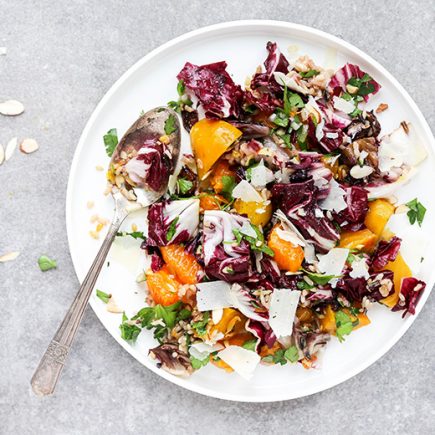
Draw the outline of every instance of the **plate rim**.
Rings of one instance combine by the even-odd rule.
[[[72,199],[74,180],[76,176],[80,156],[84,146],[86,137],[98,115],[112,95],[127,79],[146,63],[173,46],[183,42],[211,32],[233,28],[261,27],[266,28],[274,27],[297,32],[308,33],[315,37],[321,37],[327,42],[336,44],[362,57],[376,69],[386,76],[399,92],[416,117],[429,140],[428,148],[435,152],[435,140],[432,132],[422,113],[412,98],[395,77],[377,61],[362,50],[350,43],[336,36],[313,27],[295,23],[277,20],[255,20],[238,20],[218,23],[190,31],[174,38],[153,49],[133,64],[113,83],[100,100],[87,121],[74,152],[69,174],[65,201],[67,238],[69,250],[76,275],[81,284],[83,278],[78,271],[78,267],[72,252],[73,225],[72,220]],[[373,353],[360,364],[347,371],[342,375],[310,388],[302,394],[294,394],[290,391],[264,398],[236,393],[222,393],[213,389],[190,383],[186,379],[177,377],[157,368],[154,364],[139,361],[133,353],[133,349],[120,337],[112,335],[105,325],[92,299],[88,303],[106,330],[133,358],[159,376],[170,382],[194,392],[210,397],[238,402],[264,403],[295,399],[308,396],[329,389],[346,381],[364,371],[389,351],[409,329],[423,308],[431,292],[434,283],[430,282],[421,299],[414,316],[409,316],[398,330],[380,349]]]

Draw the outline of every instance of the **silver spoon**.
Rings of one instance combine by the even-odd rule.
[[[31,380],[32,390],[38,395],[45,396],[53,393],[73,341],[79,326],[96,281],[114,238],[124,220],[131,212],[150,205],[159,200],[166,192],[170,175],[174,170],[178,159],[180,147],[180,126],[177,115],[171,109],[160,107],[149,111],[139,118],[129,129],[122,138],[113,153],[110,168],[122,165],[126,156],[133,152],[137,154],[144,144],[156,144],[163,147],[167,150],[159,161],[159,172],[154,174],[154,180],[147,179],[147,175],[142,179],[130,184],[128,179],[118,176],[111,192],[115,202],[115,213],[106,237],[77,294],[41,360]],[[170,130],[166,129],[170,134],[165,134],[165,126],[171,116],[169,126]],[[148,172],[155,170],[155,162],[150,165]],[[163,136],[162,142],[157,141]]]

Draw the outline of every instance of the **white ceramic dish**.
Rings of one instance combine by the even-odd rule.
[[[220,24],[197,30],[172,40],[148,54],[133,66],[114,84],[101,101],[90,118],[82,134],[72,164],[67,193],[66,216],[69,244],[74,265],[78,278],[82,281],[100,244],[88,235],[91,229],[90,216],[95,213],[110,219],[113,205],[110,197],[104,197],[105,173],[95,169],[96,165],[107,166],[109,160],[105,153],[101,137],[109,128],[116,127],[120,136],[138,116],[141,110],[164,104],[176,97],[176,75],[186,61],[201,64],[225,60],[236,82],[243,84],[245,79],[266,57],[265,45],[268,40],[276,41],[283,52],[290,58],[300,54],[308,54],[320,65],[336,68],[348,61],[359,65],[383,85],[383,89],[370,102],[370,107],[376,107],[381,102],[387,102],[391,108],[379,116],[384,132],[390,132],[403,120],[412,121],[427,147],[429,155],[416,177],[400,192],[399,199],[409,200],[417,196],[428,209],[421,235],[428,242],[427,251],[433,250],[435,245],[434,232],[428,229],[434,215],[431,186],[435,186],[434,139],[428,126],[417,106],[397,81],[379,64],[360,50],[335,37],[314,29],[294,24],[271,21],[240,21]],[[299,365],[258,367],[253,379],[247,382],[234,373],[230,374],[209,365],[187,379],[177,378],[157,368],[147,355],[147,350],[155,344],[148,330],[141,334],[136,345],[131,346],[120,338],[119,329],[121,315],[108,313],[100,300],[92,295],[90,304],[103,324],[118,343],[145,366],[169,381],[195,392],[223,399],[252,402],[264,402],[291,399],[315,393],[336,385],[359,373],[377,360],[394,345],[412,324],[416,315],[402,320],[400,314],[390,312],[382,306],[376,306],[370,311],[371,325],[351,334],[343,345],[334,340],[328,345],[321,370],[306,371]],[[139,242],[118,237],[109,255],[110,266],[103,269],[96,287],[112,294],[119,305],[130,315],[144,305],[145,289],[135,281],[141,263]],[[427,256],[418,275],[427,282],[427,288],[416,312],[421,310],[434,283],[434,261]],[[139,212],[125,223],[124,228],[128,229],[133,221],[140,229],[144,227],[144,212]],[[88,200],[95,200],[95,207],[90,211],[86,205]],[[398,222],[399,231],[405,227]]]

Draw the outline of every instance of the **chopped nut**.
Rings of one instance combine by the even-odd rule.
[[[375,111],[376,113],[380,113],[388,109],[388,104],[384,103],[383,103],[379,104],[379,105]]]
[[[96,227],[96,232],[100,232],[104,226],[103,224],[99,223],[98,223]]]
[[[34,152],[38,150],[39,146],[35,139],[30,138],[26,138],[21,142],[20,147],[20,151],[26,154],[29,154]]]
[[[160,137],[159,140],[161,143],[165,144],[169,144],[170,140],[169,141],[169,136],[165,135],[164,135]]]
[[[87,208],[90,209],[94,207],[94,201],[89,200],[87,203]]]
[[[132,223],[131,228],[133,232],[136,232],[138,229],[137,225],[134,223]]]
[[[94,239],[98,240],[99,238],[99,233],[95,231],[91,230],[92,231],[89,231],[90,236]]]
[[[406,213],[410,210],[409,209],[405,204],[402,204],[395,208],[395,214],[401,214]]]
[[[13,252],[11,252],[0,256],[0,262],[6,262],[15,260],[19,255],[21,253],[17,251]]]
[[[353,86],[348,84],[347,86],[346,84],[346,90],[351,94],[356,94],[354,93],[358,92],[358,87]]]
[[[8,100],[0,104],[0,114],[7,116],[15,116],[19,115],[24,112],[24,105],[20,102],[16,100]]]

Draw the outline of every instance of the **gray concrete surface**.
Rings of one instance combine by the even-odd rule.
[[[4,142],[14,135],[35,137],[42,148],[32,156],[17,154],[0,169],[0,251],[20,250],[22,254],[15,262],[0,265],[0,434],[113,434],[136,433],[159,434],[239,434],[243,433],[354,434],[400,433],[427,434],[435,427],[434,361],[435,298],[431,298],[409,332],[387,355],[364,372],[342,385],[311,397],[273,404],[237,404],[203,397],[170,384],[147,370],[129,356],[109,335],[89,308],[55,396],[43,399],[33,397],[29,387],[29,379],[46,345],[78,287],[68,250],[64,207],[68,172],[78,138],[96,104],[115,80],[138,59],[162,43],[187,31],[209,24],[236,19],[263,18],[285,20],[313,26],[343,38],[369,53],[395,75],[414,98],[432,127],[435,121],[434,90],[434,11],[432,1],[334,1],[330,0],[292,1],[203,1],[199,0],[121,1],[56,1],[0,0],[0,46],[7,46],[8,54],[0,57],[0,99],[15,98],[24,102],[27,111],[18,118],[0,118],[0,141]],[[58,259],[58,270],[43,274],[39,271],[36,260],[44,252]]]

